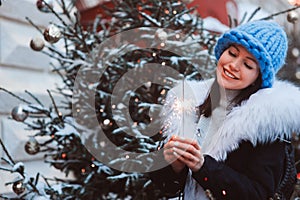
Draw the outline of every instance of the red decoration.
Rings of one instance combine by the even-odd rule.
[[[210,16],[217,19],[222,23],[225,25],[229,25],[228,15],[229,15],[234,18],[236,18],[237,12],[237,6],[235,1],[233,0],[195,0],[190,3],[187,4],[187,7],[191,8],[197,6],[196,10],[202,18],[204,18]],[[80,18],[81,24],[85,27],[92,24],[96,16],[100,14],[103,20],[104,19],[110,19],[110,16],[107,16],[104,11],[103,7],[109,8],[113,8],[114,4],[110,1],[103,1],[97,5],[93,7],[86,7],[85,5],[85,1],[87,0],[79,0],[76,2],[76,6],[80,13]],[[228,5],[231,4],[232,6],[231,11],[233,12],[229,13],[228,12]]]
[[[97,15],[101,15],[101,18],[109,20],[110,18],[110,16],[108,16],[105,14],[104,7],[109,8],[113,8],[114,6],[114,4],[110,1],[106,1],[102,2],[102,3],[90,8],[85,7],[84,4],[84,0],[80,0],[76,1],[76,6],[79,11],[80,15],[80,21],[84,28],[92,24],[94,20]]]

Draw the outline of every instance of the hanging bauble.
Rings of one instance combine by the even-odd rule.
[[[25,190],[26,189],[22,180],[20,180],[15,182],[14,182],[12,186],[12,189],[14,192],[15,193],[18,195],[22,194]]]
[[[48,26],[45,30],[43,34],[44,35],[44,39],[48,42],[51,43],[55,43],[59,41],[62,35],[60,29],[56,26],[53,24],[52,24]]]
[[[21,106],[17,106],[13,108],[11,112],[11,115],[13,119],[20,122],[24,122],[27,117],[28,117],[28,112],[24,111],[23,107]]]
[[[31,49],[33,49],[35,51],[40,51],[44,48],[45,44],[43,39],[38,37],[31,39],[30,44]]]
[[[45,13],[50,12],[51,12],[51,9],[49,8],[50,6],[53,10],[53,0],[37,0],[36,5],[38,9],[42,12],[47,12]],[[46,4],[47,2],[48,6]]]
[[[155,33],[155,38],[159,40],[164,42],[165,41],[167,40],[168,34],[162,29],[158,29]]]
[[[287,16],[287,21],[291,23],[294,23],[298,21],[299,17],[298,13],[295,11],[290,11]]]
[[[31,136],[27,142],[26,141],[25,148],[24,146],[26,152],[31,155],[33,155],[39,152],[40,150],[40,146],[36,139],[35,138]]]

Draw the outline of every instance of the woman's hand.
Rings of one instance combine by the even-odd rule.
[[[188,167],[194,172],[198,171],[202,166],[204,162],[204,157],[202,153],[201,154],[201,149],[197,142],[197,141],[185,138],[177,137],[173,136],[167,144],[168,148],[172,150],[177,160],[176,161],[187,166]]]
[[[172,137],[164,146],[164,150],[163,152],[165,160],[172,166],[173,170],[177,173],[179,173],[184,169],[185,165],[184,163],[179,160],[178,159],[179,155],[174,151],[174,145],[173,138],[176,136],[172,136]]]

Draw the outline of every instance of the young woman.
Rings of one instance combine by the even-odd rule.
[[[286,34],[278,24],[268,21],[254,21],[239,26],[223,34],[216,43],[215,52],[217,60],[216,79],[197,82],[189,81],[176,87],[169,92],[162,114],[164,123],[163,131],[168,137],[163,154],[168,166],[151,174],[152,181],[157,184],[162,191],[174,196],[182,193],[186,200],[201,199],[262,200],[273,198],[286,172],[286,148],[290,146],[291,134],[300,132],[300,92],[297,87],[285,81],[275,80],[275,75],[284,64],[288,47],[288,42]],[[197,107],[197,112],[187,108],[184,115],[179,114],[175,104],[187,95],[180,92],[189,93],[189,107]],[[288,193],[294,190],[291,186]],[[182,116],[186,117],[182,123]]]

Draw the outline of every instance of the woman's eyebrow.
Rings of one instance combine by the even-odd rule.
[[[246,57],[246,58],[251,60],[257,64],[258,64],[257,60],[254,58],[250,57]]]
[[[240,51],[238,47],[236,45],[232,44],[231,46],[233,47],[238,51]]]
[[[258,64],[257,60],[255,58],[247,56],[246,58],[251,60],[257,64]],[[233,47],[238,51],[240,52],[240,50],[237,46],[233,44],[234,45],[230,45]]]

